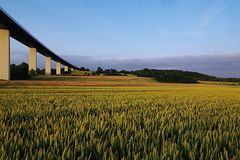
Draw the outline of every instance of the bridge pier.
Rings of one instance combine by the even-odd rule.
[[[68,72],[68,66],[65,65],[64,68],[64,72]]]
[[[45,66],[46,64],[45,69],[45,75],[51,75],[51,57],[50,56],[46,56],[46,62]]]
[[[10,31],[6,29],[0,29],[0,79],[6,80],[10,80]]]
[[[32,70],[36,71],[37,69],[37,52],[36,48],[29,48],[29,71]]]
[[[56,75],[61,75],[61,63],[60,62],[56,62]]]
[[[46,61],[46,65],[45,74],[47,75],[51,75],[51,60],[57,61],[62,64],[66,65],[65,70],[66,72],[69,68],[69,67],[78,69],[76,68],[79,68],[71,64],[62,58],[60,57],[50,50],[34,37],[17,22],[5,11],[1,8],[0,9],[0,20],[1,18],[0,27],[0,79],[5,80],[9,80],[11,79],[10,58],[10,37],[14,38],[17,41],[23,44],[24,45],[29,47],[29,66],[28,70],[37,70],[37,51],[39,52],[38,53],[46,56],[47,53]],[[61,67],[60,69],[60,74],[61,72]]]

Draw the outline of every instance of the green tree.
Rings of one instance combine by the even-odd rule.
[[[102,72],[103,74],[103,69],[100,67],[98,67],[96,72],[99,76]]]

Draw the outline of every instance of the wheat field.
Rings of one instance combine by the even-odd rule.
[[[11,86],[5,85],[0,87],[0,159],[240,159],[240,88],[235,86],[193,85],[188,86],[174,85],[170,85],[134,87],[113,87],[49,86]]]

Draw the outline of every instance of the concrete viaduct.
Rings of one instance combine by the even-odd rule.
[[[6,80],[10,80],[10,37],[11,37],[20,42],[28,47],[29,47],[29,70],[37,70],[37,52],[41,54],[46,57],[45,70],[45,74],[47,75],[51,75],[51,60],[54,60],[56,63],[56,74],[59,75],[61,74],[61,64],[64,65],[64,71],[68,71],[69,69],[74,70],[78,70],[79,68],[73,65],[60,57],[52,51],[49,49],[38,40],[19,24],[8,14],[1,8],[0,9],[0,79]]]

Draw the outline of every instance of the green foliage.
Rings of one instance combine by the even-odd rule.
[[[151,77],[156,79],[157,81],[162,82],[168,82],[187,83],[198,83],[198,81],[208,81],[227,82],[240,82],[240,78],[221,78],[200,73],[196,72],[192,72],[179,70],[162,70],[150,69],[146,68],[142,70],[132,71],[132,73],[140,77]],[[129,73],[131,73],[130,71]]]
[[[115,69],[107,69],[102,72],[104,75],[111,76],[127,76],[127,74],[125,73],[120,72]]]
[[[79,70],[82,71],[91,71],[89,69],[84,67],[80,67]]]
[[[22,63],[19,65],[11,64],[10,68],[11,72],[11,80],[25,80],[29,78],[28,64],[27,64],[23,62],[24,63]]]
[[[78,76],[92,76],[93,74],[93,72],[91,71],[84,71],[78,70],[80,71],[71,71],[71,74],[69,75]]]
[[[103,69],[100,67],[98,67],[96,73],[98,75],[102,74],[103,73]]]
[[[31,69],[28,74],[29,78],[32,78],[37,75],[37,71],[36,71],[32,69]]]
[[[183,71],[177,70],[163,70],[149,69],[145,69],[143,70],[139,70],[134,72],[134,74],[140,77],[152,77],[156,79],[157,81],[162,82],[169,82],[186,83],[198,83],[197,78],[195,78],[194,74],[190,72]]]
[[[113,68],[104,70],[100,67],[98,67],[96,72],[94,73],[97,75],[113,76],[127,76],[128,71],[123,71],[125,70],[120,71],[120,72],[115,69],[111,69]]]
[[[240,88],[236,87],[220,86],[211,87],[207,86],[177,86],[143,87],[108,87],[104,88],[96,87],[39,87],[5,86],[0,89],[0,159],[240,159]]]

